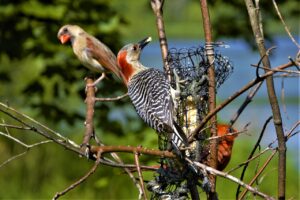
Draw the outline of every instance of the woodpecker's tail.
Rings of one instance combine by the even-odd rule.
[[[189,145],[188,140],[185,134],[179,125],[175,122],[173,122],[174,126],[173,127],[173,132],[171,138],[171,142],[174,149],[176,153],[181,155],[180,147],[181,148],[188,147]]]

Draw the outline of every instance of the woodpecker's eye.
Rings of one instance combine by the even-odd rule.
[[[135,44],[133,47],[134,52],[135,51],[137,50],[137,46]]]

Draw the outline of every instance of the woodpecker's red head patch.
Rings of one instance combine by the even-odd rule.
[[[117,58],[118,64],[121,69],[121,71],[125,79],[125,82],[127,86],[129,80],[133,74],[134,70],[132,65],[131,64],[127,62],[126,55],[127,57],[127,51],[123,50],[119,52]]]

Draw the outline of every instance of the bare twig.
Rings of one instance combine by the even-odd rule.
[[[35,143],[30,145],[26,144],[18,139],[8,134],[6,134],[2,132],[0,132],[0,135],[4,136],[11,140],[12,140],[17,143],[26,148],[26,151],[25,151],[10,158],[5,161],[1,164],[0,163],[0,168],[12,161],[24,155],[32,148],[39,145],[45,144],[50,142],[54,142],[52,140],[40,141],[42,142]],[[10,127],[14,128],[18,127],[18,129],[21,127],[17,126],[7,126],[7,124],[5,124],[5,127]],[[26,130],[26,127],[24,127],[24,130]]]
[[[262,75],[261,75],[259,79],[255,79],[251,81],[243,87],[238,91],[231,96],[226,100],[223,102],[213,110],[208,113],[197,127],[192,133],[189,137],[189,142],[190,142],[194,141],[194,137],[198,134],[200,130],[202,130],[205,125],[211,118],[213,116],[222,109],[235,99],[252,87],[258,83],[262,81],[268,77],[273,75],[276,72],[272,71],[270,71]],[[294,63],[290,62],[279,66],[276,68],[274,69],[284,69],[293,66],[293,64]]]
[[[189,163],[202,169],[212,174],[225,178],[238,184],[246,188],[254,194],[258,195],[259,196],[269,200],[273,200],[274,198],[267,195],[259,191],[255,188],[254,188],[247,184],[243,182],[237,178],[231,175],[215,169],[211,167],[210,167],[198,162],[194,162],[187,158],[184,159],[189,162]]]
[[[164,26],[163,14],[163,10],[164,0],[151,0],[151,6],[154,13],[156,17],[156,22],[158,33],[160,44],[163,62],[164,64],[164,70],[166,73],[169,81],[171,81],[171,74],[169,64],[167,60],[168,50],[168,46],[167,39]]]
[[[24,151],[24,152],[18,154],[12,157],[11,157],[2,163],[0,164],[0,168],[4,166],[14,160],[26,154],[28,151]]]
[[[263,128],[256,143],[257,144],[255,144],[253,149],[248,157],[248,160],[250,160],[253,156],[257,149],[260,144],[262,138],[267,126],[270,121],[271,121],[272,117],[269,117],[266,121],[263,126]],[[247,164],[245,164],[240,177],[240,180],[243,180],[246,170],[248,166],[248,162]],[[239,184],[236,192],[236,199],[238,198],[240,191],[240,187],[241,187]]]
[[[97,155],[97,158],[94,165],[89,172],[77,181],[61,192],[56,193],[54,197],[52,198],[55,200],[59,198],[59,197],[64,195],[68,192],[73,189],[77,186],[81,184],[83,182],[95,172],[100,163],[101,152],[99,151]]]
[[[134,154],[135,165],[136,163],[138,175],[140,181],[140,185],[142,189],[142,194],[141,192],[139,200],[140,199],[143,197],[146,200],[147,200],[146,192],[145,189],[143,177],[140,166],[139,159],[139,154],[140,153],[136,152]]]
[[[261,86],[263,82],[264,81],[262,81],[258,83],[248,94],[243,103],[237,111],[233,116],[230,121],[230,126],[233,126],[236,121],[241,114],[250,102],[252,101],[253,97],[254,97]]]
[[[10,128],[24,130],[32,130],[28,127],[20,126],[8,124],[3,123],[1,124],[0,125],[1,126],[6,128]]]
[[[263,165],[258,172],[253,178],[250,182],[249,185],[252,186],[252,185],[255,181],[261,174],[267,166],[272,159],[276,153],[277,151],[275,150],[274,149],[272,153]],[[244,199],[245,196],[248,190],[247,187],[242,193],[240,197],[237,199],[241,200]]]
[[[248,131],[247,127],[243,129],[243,130],[235,132],[231,132],[220,136],[216,136],[210,137],[205,140],[209,141],[212,140],[216,140],[229,136],[233,136],[238,135],[244,133],[246,133]]]
[[[289,120],[289,116],[287,112],[287,109],[285,101],[285,95],[284,82],[284,78],[282,78],[281,81],[281,99],[283,108],[283,112],[285,113],[287,119]]]
[[[95,98],[95,101],[106,102],[112,101],[116,101],[124,98],[128,96],[127,92],[126,94],[121,95],[116,97],[108,98]]]
[[[167,151],[163,151],[145,148],[143,147],[139,147],[121,146],[91,146],[91,150],[90,148],[91,153],[96,153],[100,151],[101,151],[103,155],[104,153],[117,152],[123,152],[132,153],[134,154],[136,152],[140,154],[150,155],[163,157],[168,158],[174,158],[177,156],[172,153],[173,152]]]
[[[299,49],[300,49],[300,45],[297,43],[295,39],[292,35],[283,18],[279,10],[279,9],[275,0],[272,0],[273,4],[277,14],[281,21],[288,35],[292,41],[298,48]]]
[[[274,69],[271,69],[266,67],[254,65],[250,65],[253,67],[264,69],[268,71],[281,72],[287,73],[290,74],[294,73],[295,74],[300,74],[300,72],[299,71],[289,70]]]
[[[278,150],[279,154],[278,165],[278,199],[285,199],[286,183],[286,146],[283,127],[282,126],[282,121],[280,109],[275,91],[273,77],[271,76],[266,78],[267,89],[269,100],[271,106],[273,117],[273,122],[275,127],[276,133],[278,140]],[[265,47],[263,34],[260,30],[260,23],[258,20],[258,16],[260,15],[260,11],[253,4],[252,0],[245,0],[246,7],[248,12],[253,32],[259,52],[261,57],[266,54],[266,49]],[[265,67],[271,69],[271,64],[267,55],[262,61],[264,66]],[[265,73],[270,72],[267,70],[265,70]]]
[[[271,150],[273,150],[273,148],[269,147],[266,148],[262,151],[256,155],[249,159],[241,163],[237,166],[231,169],[226,172],[227,173],[229,174],[243,166],[256,159],[257,158],[258,158],[262,155]]]

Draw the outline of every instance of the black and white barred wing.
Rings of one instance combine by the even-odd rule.
[[[165,132],[169,132],[172,126],[173,114],[173,103],[171,97],[169,88],[169,84],[164,75],[161,71],[154,69],[147,69],[133,76],[129,83],[128,88],[128,93],[137,112],[142,119],[151,127],[160,133]]]
[[[128,88],[128,93],[136,110],[139,115],[148,125],[154,129],[159,133],[168,133],[163,137],[167,137],[169,141],[172,141],[173,145],[178,149],[184,142],[186,146],[187,144],[186,137],[182,131],[179,126],[175,126],[173,119],[173,114],[174,108],[173,101],[171,95],[170,89],[170,85],[163,72],[156,69],[147,69],[133,76],[129,83]]]

